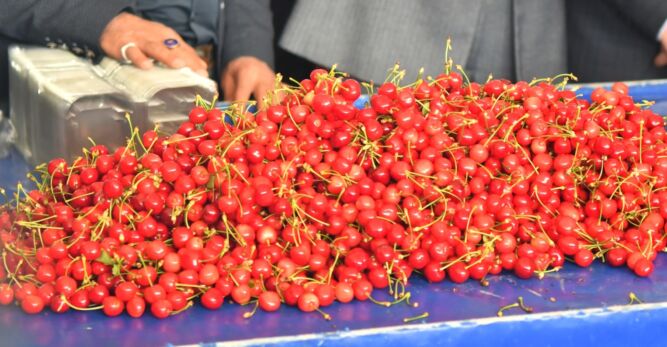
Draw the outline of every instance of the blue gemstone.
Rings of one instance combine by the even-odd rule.
[[[179,41],[177,39],[169,38],[171,39],[166,39],[163,41],[164,45],[168,47],[169,48],[173,48],[179,45]]]

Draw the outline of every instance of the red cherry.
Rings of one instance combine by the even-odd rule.
[[[162,299],[155,302],[151,305],[151,312],[156,318],[161,319],[167,318],[171,314],[173,310],[171,302],[165,299]]]
[[[106,315],[110,317],[114,317],[119,315],[123,312],[124,308],[124,302],[115,297],[111,296],[108,296],[102,301],[103,311]]]
[[[270,291],[266,291],[261,294],[258,298],[259,306],[262,310],[269,312],[273,312],[278,310],[280,308],[281,302],[280,296],[276,292]]]
[[[206,308],[213,310],[217,309],[221,307],[224,301],[224,296],[222,292],[216,288],[212,288],[202,295],[201,300],[202,305]]]
[[[42,298],[38,296],[34,295],[27,295],[21,302],[21,307],[25,313],[32,314],[38,314],[43,310],[44,306],[44,302]]]

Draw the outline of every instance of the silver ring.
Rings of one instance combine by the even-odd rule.
[[[121,47],[120,52],[121,50],[121,56],[123,60],[124,63],[131,63],[131,61],[127,56],[127,50],[131,47],[137,47],[135,43],[133,42],[129,42]]]
[[[168,38],[163,41],[163,43],[167,48],[172,49],[178,47],[180,44],[178,40],[173,38]]]

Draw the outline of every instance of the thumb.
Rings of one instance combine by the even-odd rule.
[[[667,51],[663,49],[664,50],[661,50],[659,54],[655,57],[654,62],[655,66],[660,67],[662,67],[667,66]]]
[[[233,96],[233,90],[235,90],[235,82],[233,77],[227,72],[225,72],[222,77],[221,85],[223,93],[224,93],[224,101],[228,101],[232,100]]]

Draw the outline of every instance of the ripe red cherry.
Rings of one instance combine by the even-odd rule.
[[[423,271],[424,275],[429,282],[434,283],[440,282],[444,280],[446,276],[446,272],[442,268],[439,262],[430,262],[424,267]]]
[[[138,165],[138,161],[135,156],[131,155],[125,155],[120,159],[119,164],[119,168],[121,173],[125,175],[128,175],[133,174],[136,172]]]
[[[122,282],[117,285],[115,292],[115,296],[122,301],[126,302],[130,300],[136,296],[138,289],[136,285],[132,282]]]
[[[594,259],[594,255],[593,254],[590,250],[586,249],[580,249],[575,255],[574,259],[576,264],[582,267],[586,267],[590,266]]]
[[[51,299],[49,306],[51,310],[52,311],[56,313],[62,313],[67,312],[70,308],[70,306],[68,306],[67,299],[65,298],[61,295],[54,295]]]
[[[138,296],[135,296],[126,303],[126,309],[129,315],[134,318],[138,318],[142,316],[145,310],[145,303],[144,299]]]
[[[242,305],[248,303],[250,300],[251,296],[250,289],[246,284],[242,284],[233,288],[231,292],[232,299],[237,303]]]
[[[462,283],[466,281],[469,277],[469,272],[466,268],[465,264],[461,262],[456,262],[451,265],[447,270],[447,274],[450,279],[451,280],[456,283]]]
[[[577,239],[573,236],[568,235],[564,235],[559,238],[557,242],[559,248],[563,253],[563,254],[571,256],[576,254],[579,250],[579,243]]]
[[[144,297],[146,301],[150,304],[152,304],[160,300],[166,299],[166,292],[162,286],[158,284],[144,289],[143,292]]]
[[[173,182],[177,180],[181,176],[182,170],[179,164],[173,161],[166,161],[162,163],[161,169],[162,178],[167,182]]]
[[[516,260],[514,267],[514,272],[516,276],[523,279],[527,279],[532,277],[534,273],[535,269],[535,265],[532,259],[525,257],[521,257]]]
[[[265,291],[258,297],[259,307],[263,310],[269,312],[273,312],[279,309],[281,304],[281,300],[279,295],[275,292],[271,291]]]
[[[310,312],[314,311],[318,309],[320,305],[318,297],[312,293],[304,293],[299,297],[298,302],[298,307],[301,311],[306,312]]]
[[[347,79],[341,83],[340,90],[341,94],[346,100],[350,101],[354,101],[358,99],[361,95],[361,86],[359,82],[353,79]]]
[[[70,297],[76,290],[78,286],[76,282],[73,278],[66,276],[60,276],[56,281],[55,288],[57,293],[64,295],[66,297]]]
[[[190,121],[191,122],[195,124],[201,124],[205,122],[208,118],[207,110],[200,106],[195,106],[190,112],[188,116]]]
[[[165,299],[162,299],[155,302],[151,305],[151,313],[157,318],[162,319],[166,318],[171,314],[173,310],[171,302]]]
[[[62,158],[57,158],[50,161],[47,166],[47,170],[50,175],[54,176],[61,177],[67,174],[68,170],[68,165],[66,161]]]
[[[39,296],[35,295],[27,295],[21,302],[21,307],[24,312],[30,314],[36,314],[41,313],[44,307],[44,303],[43,299]]]
[[[638,276],[643,277],[647,277],[651,275],[653,273],[654,267],[653,263],[649,260],[645,258],[641,257],[635,264],[633,269],[635,274]]]
[[[609,250],[605,255],[605,257],[607,261],[611,266],[615,266],[616,267],[624,265],[626,262],[628,257],[628,253],[625,249],[621,248],[616,248]]]
[[[14,297],[14,292],[12,288],[7,284],[0,284],[0,305],[8,305],[13,301]]]
[[[114,317],[119,315],[123,312],[124,308],[124,303],[119,299],[112,296],[108,296],[102,301],[103,311],[106,315],[110,317]]]
[[[116,179],[109,179],[104,182],[103,189],[105,196],[110,199],[114,199],[120,197],[122,194],[124,190],[122,185],[120,181]]]
[[[205,264],[199,271],[199,282],[204,285],[208,285],[209,286],[214,284],[218,281],[219,277],[219,273],[218,269],[215,265],[211,264]]]
[[[222,292],[216,288],[212,288],[202,295],[201,300],[202,306],[208,309],[214,310],[220,308],[224,301],[224,296]]]
[[[341,282],[337,284],[335,289],[336,299],[337,300],[342,303],[346,303],[351,302],[354,298],[354,290],[352,286],[348,283]]]

